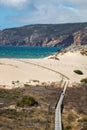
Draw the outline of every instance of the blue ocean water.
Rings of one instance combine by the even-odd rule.
[[[51,54],[53,54],[57,52],[58,48],[52,47],[25,47],[11,46],[0,46],[0,58],[43,58],[50,55]]]

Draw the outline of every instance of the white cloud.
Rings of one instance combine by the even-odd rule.
[[[9,7],[19,9],[17,14],[16,14],[12,16],[8,16],[11,21],[15,23],[23,24],[27,24],[44,23],[61,23],[78,22],[86,22],[87,20],[87,16],[86,18],[87,12],[87,0],[0,0],[0,5]]]
[[[7,7],[22,8],[24,5],[28,4],[26,3],[32,1],[30,0],[0,0],[0,5]]]
[[[86,15],[87,11],[87,9],[86,8],[82,8],[82,7],[87,7],[86,4],[87,6],[87,4],[86,0],[84,0],[85,2],[85,6],[84,3],[82,0],[55,0],[35,0],[33,4],[37,9],[36,13],[35,11],[30,17],[30,14],[23,16],[14,17],[15,22],[17,19],[20,22],[22,22],[26,24],[39,23],[59,23],[80,22],[87,21]]]

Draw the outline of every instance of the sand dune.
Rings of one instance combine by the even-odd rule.
[[[70,82],[80,82],[81,79],[87,77],[87,56],[84,56],[79,53],[81,52],[68,52],[61,55],[60,53],[58,56],[59,60],[51,59],[47,58],[41,59],[0,59],[0,85],[7,85],[12,86],[12,81],[20,81],[21,84],[28,82],[32,80],[39,80],[41,82],[57,82],[61,80],[62,79],[62,75],[60,75],[60,73],[70,78]],[[83,75],[79,75],[73,72],[73,70],[75,70],[77,69],[81,70],[84,74]]]

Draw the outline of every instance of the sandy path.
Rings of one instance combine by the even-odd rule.
[[[37,64],[34,63],[21,60],[18,60],[18,61],[29,64],[40,67],[44,69],[46,69],[50,71],[54,72],[60,75],[64,78],[68,79],[69,81],[69,77],[68,77],[60,72],[47,67]]]

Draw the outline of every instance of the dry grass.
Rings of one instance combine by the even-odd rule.
[[[83,50],[80,52],[82,55],[86,55],[87,57],[87,50]]]
[[[3,130],[13,130],[11,129],[18,130],[53,130],[54,128],[54,112],[55,108],[56,100],[58,96],[61,92],[61,89],[56,87],[53,86],[55,85],[50,86],[50,87],[45,85],[41,86],[33,86],[25,85],[25,87],[21,89],[17,88],[18,89],[9,90],[1,89],[0,92],[0,102],[3,104],[0,104],[0,129]],[[29,95],[33,97],[38,103],[38,105],[32,106],[28,106],[20,107],[16,106],[17,102],[23,97],[25,96],[23,95]]]
[[[71,88],[68,88],[66,94],[64,102],[65,106],[64,104],[63,118],[64,130],[69,130],[67,129],[74,130],[87,130],[84,128],[87,128],[87,85],[85,84],[81,86],[80,84],[79,87],[75,86]],[[86,120],[83,119],[85,118]]]
[[[0,91],[0,130],[54,130],[54,114],[56,102],[59,97],[62,90],[63,89],[59,88],[53,84],[50,86],[45,86],[47,85],[39,86],[33,86],[25,85],[25,87],[21,89],[17,88],[17,89],[8,90],[2,89]],[[87,130],[87,85],[83,84],[82,86],[80,85],[71,87],[73,88],[67,88],[66,95],[64,101],[63,120],[63,122],[64,130]],[[29,95],[33,97],[38,102],[38,106],[34,106],[30,107],[31,106],[18,107],[16,106],[17,102],[25,95]]]

